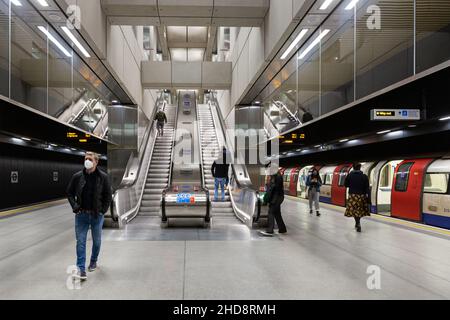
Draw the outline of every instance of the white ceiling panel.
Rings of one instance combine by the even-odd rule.
[[[172,61],[187,61],[188,57],[187,50],[187,48],[170,48],[171,58]]]
[[[205,49],[201,48],[189,48],[188,51],[188,61],[191,62],[199,61],[203,61]]]

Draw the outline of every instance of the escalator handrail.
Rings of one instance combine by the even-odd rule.
[[[145,181],[141,190],[136,205],[131,208],[121,216],[116,211],[115,205],[115,201],[120,191],[126,189],[133,187],[136,183],[138,178],[141,174],[143,169],[143,164],[144,156],[147,152],[147,148],[151,148],[149,158],[150,158],[146,167],[146,172],[148,172],[151,162],[151,157],[153,153],[154,146],[156,142],[156,138],[152,140],[154,141],[150,147],[150,138],[152,135],[151,133],[155,131],[156,126],[154,121],[150,121],[147,131],[147,137],[144,137],[140,150],[139,155],[139,163],[137,172],[133,179],[133,181],[122,187],[123,182],[125,175],[121,183],[115,191],[113,195],[113,200],[111,206],[111,214],[113,221],[119,221],[122,217],[123,219],[128,218],[131,214],[135,213],[131,219],[127,219],[128,222],[136,216],[142,200],[145,188]],[[161,102],[165,103],[162,93],[155,103],[154,109],[152,113],[152,118],[153,120]],[[145,141],[145,150],[142,150],[143,144]]]
[[[229,140],[230,140],[227,134],[225,122],[221,113],[219,110],[219,105],[217,99],[214,95],[215,94],[211,94],[213,102],[215,105],[216,109],[216,113],[218,117],[219,121],[219,123],[224,139],[226,145],[231,154],[234,156],[235,152]],[[238,185],[238,187],[253,190],[251,187],[243,185],[239,180],[236,174],[235,165],[234,163],[231,163],[232,172],[235,177],[236,182]],[[244,165],[245,173],[245,174],[248,178],[248,173]],[[215,124],[215,119],[213,116],[213,120]]]
[[[198,140],[200,152],[200,170],[202,186],[203,189],[208,190],[208,188],[206,187],[204,174],[203,167],[204,169],[203,154],[201,139],[201,135],[199,114],[199,110],[197,102],[196,103],[196,119],[198,136]]]
[[[174,153],[175,149],[176,137],[176,132],[178,120],[179,104],[179,97],[178,100],[176,104],[175,114],[174,125],[174,130],[172,140],[172,146],[170,160],[171,160],[171,164],[169,167],[169,176],[167,186],[167,188],[171,187],[172,182],[173,162]],[[164,109],[165,111],[165,107],[164,105]]]

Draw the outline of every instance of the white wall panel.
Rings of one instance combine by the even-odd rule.
[[[270,0],[270,9],[266,17],[265,22],[265,58],[269,55],[286,30],[289,25],[292,21],[293,14],[292,13],[292,0]]]

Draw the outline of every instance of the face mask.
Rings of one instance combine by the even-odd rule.
[[[94,166],[93,162],[89,160],[85,160],[84,165],[87,170],[89,170],[93,168]]]

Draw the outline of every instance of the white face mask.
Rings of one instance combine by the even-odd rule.
[[[94,166],[93,162],[89,160],[85,160],[84,165],[87,170],[89,170],[93,168]]]

